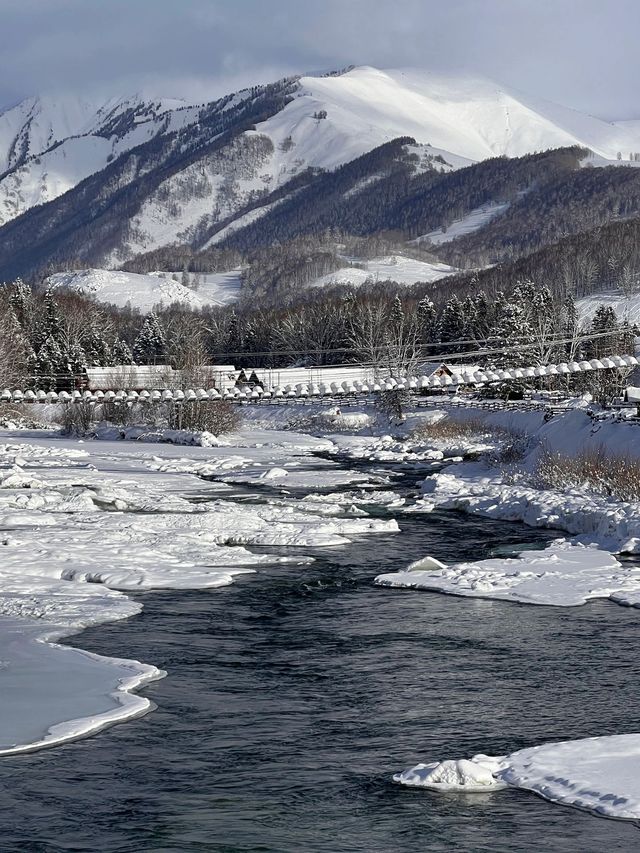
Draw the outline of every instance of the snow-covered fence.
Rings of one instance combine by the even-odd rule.
[[[336,378],[330,380],[326,374],[323,381],[307,381],[274,385],[264,382],[264,388],[260,384],[190,389],[175,388],[134,390],[130,389],[62,392],[26,391],[5,389],[0,395],[0,402],[71,402],[79,400],[94,402],[109,401],[134,402],[140,398],[156,401],[171,400],[178,402],[193,400],[228,400],[234,402],[258,402],[264,400],[283,402],[292,399],[338,399],[350,396],[367,396],[385,391],[401,390],[412,392],[435,390],[448,390],[468,386],[476,387],[491,384],[570,375],[609,369],[626,369],[640,364],[638,359],[630,355],[616,356],[587,361],[542,365],[520,368],[498,369],[471,369],[454,374],[388,377],[384,378],[372,376],[367,380],[357,378],[355,373],[363,368],[332,368]]]

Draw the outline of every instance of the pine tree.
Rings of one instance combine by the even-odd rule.
[[[50,338],[54,340],[62,351],[64,347],[63,336],[64,338],[63,325],[63,321],[51,287],[45,293],[43,302],[44,306],[44,314],[40,326],[39,333],[43,342]]]
[[[425,343],[431,343],[435,341],[438,335],[437,314],[434,304],[427,295],[418,303],[417,310],[417,316],[420,340]]]
[[[526,318],[524,310],[520,304],[513,302],[505,302],[500,308],[500,314],[497,319],[492,335],[496,339],[492,344],[492,348],[500,351],[492,357],[493,364],[498,367],[515,367],[525,365],[532,357],[530,351],[523,349],[523,345],[531,343],[532,330]]]
[[[444,343],[458,341],[464,339],[467,325],[463,312],[462,304],[455,293],[445,304],[440,317],[439,326],[439,340]],[[444,350],[445,354],[451,350],[448,348]]]
[[[237,314],[232,310],[229,320],[226,337],[226,348],[227,352],[232,354],[241,352],[242,346],[240,336],[239,322]]]
[[[86,362],[88,366],[107,366],[111,363],[112,359],[111,349],[97,320],[92,320],[85,332],[82,343],[86,356]]]
[[[112,349],[112,360],[114,365],[131,365],[133,362],[133,356],[131,350],[124,340],[118,337],[117,337],[114,342]]]
[[[620,331],[620,325],[615,310],[611,306],[599,305],[595,312],[591,324],[591,333],[595,335],[604,335],[587,342],[586,347],[588,358],[597,358],[616,353],[620,346],[620,336],[615,333]]]
[[[23,330],[28,334],[33,326],[34,312],[32,293],[30,288],[18,277],[14,283],[12,292],[9,301],[18,322]]]
[[[82,375],[86,369],[87,365],[87,361],[85,353],[80,344],[76,341],[70,345],[67,356],[69,372],[75,377]]]
[[[37,387],[46,390],[56,390],[59,383],[64,384],[63,378],[69,374],[68,365],[57,342],[54,337],[50,335],[39,349],[34,360],[34,371]]]
[[[27,386],[30,373],[29,366],[29,360],[33,353],[28,340],[15,314],[13,307],[10,303],[0,316],[2,331],[0,338],[0,388],[23,388]]]
[[[135,341],[133,351],[133,356],[136,364],[154,364],[162,361],[166,355],[166,344],[164,334],[159,321],[155,313],[151,312],[147,317]]]

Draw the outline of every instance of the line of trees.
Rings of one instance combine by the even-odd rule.
[[[166,364],[184,372],[185,381],[196,380],[199,368],[210,363],[233,364],[240,368],[300,366],[365,363],[396,373],[415,370],[420,362],[431,360],[458,361],[456,353],[467,352],[467,361],[499,367],[598,357],[611,353],[631,351],[634,330],[608,306],[599,307],[590,323],[581,324],[571,295],[560,302],[550,289],[528,280],[518,282],[508,293],[453,295],[437,302],[426,295],[417,300],[412,289],[394,292],[385,283],[368,288],[312,294],[307,302],[279,308],[259,308],[254,305],[222,308],[209,307],[196,313],[177,303],[142,316],[140,312],[103,305],[80,295],[59,290],[36,292],[20,280],[0,291],[0,386],[6,387],[30,384],[45,390],[67,388],[87,367],[138,364]],[[582,341],[584,333],[608,335],[591,341]]]

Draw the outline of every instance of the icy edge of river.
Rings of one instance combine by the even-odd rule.
[[[103,656],[59,643],[60,639],[81,633],[87,627],[125,619],[138,614],[143,607],[121,593],[94,585],[80,585],[31,578],[31,588],[12,592],[4,599],[0,630],[0,666],[2,670],[3,700],[0,704],[0,756],[28,752],[87,736],[118,722],[143,715],[154,708],[151,701],[134,693],[148,683],[164,677],[166,673],[157,667],[134,660]],[[33,618],[34,614],[56,616],[60,623]],[[51,607],[51,596],[56,602]]]

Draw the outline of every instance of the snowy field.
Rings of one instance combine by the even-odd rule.
[[[336,284],[350,284],[357,286],[366,282],[390,280],[406,285],[412,285],[418,282],[431,282],[456,273],[457,269],[443,263],[430,263],[413,259],[400,255],[393,255],[373,259],[366,261],[362,261],[363,268],[353,267],[345,267],[316,279],[310,286],[315,287],[321,287]]]
[[[580,320],[585,324],[590,323],[597,308],[603,306],[613,308],[619,320],[626,320],[632,325],[640,324],[640,293],[628,297],[618,290],[592,294],[577,301],[576,306]]]
[[[181,273],[158,272],[146,275],[102,269],[89,269],[52,274],[46,281],[50,286],[77,292],[120,307],[130,306],[147,313],[160,304],[167,306],[176,301],[195,309],[210,305],[221,306],[233,303],[239,298],[241,283],[241,269],[236,269],[220,273],[199,275],[197,286],[194,274],[190,274],[190,287],[181,284]]]

